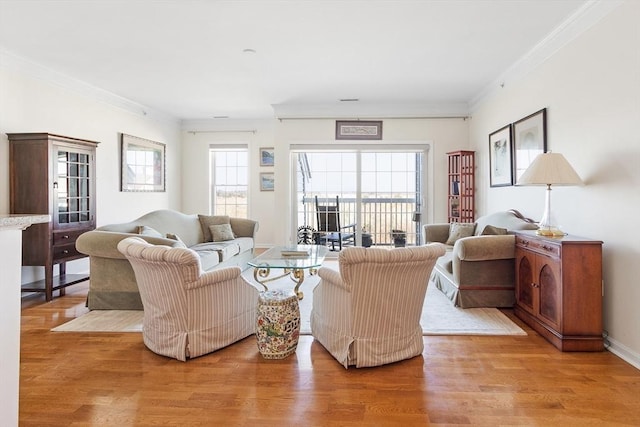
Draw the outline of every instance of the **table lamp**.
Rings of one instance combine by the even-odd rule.
[[[539,224],[539,228],[537,234],[545,236],[557,237],[565,235],[554,222],[551,209],[551,185],[561,185],[566,186],[583,184],[581,179],[562,154],[557,153],[547,152],[537,156],[519,179],[517,185],[547,185],[544,214]]]

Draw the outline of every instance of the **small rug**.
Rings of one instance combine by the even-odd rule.
[[[428,287],[420,323],[421,323],[424,335],[528,335],[523,330],[496,308],[472,308],[468,309],[456,308],[431,282]],[[82,332],[141,332],[143,311],[107,310],[94,310],[55,328],[51,331]],[[313,290],[319,280],[317,276],[307,276],[301,287],[305,297],[300,301],[301,321],[301,334],[307,335],[311,334],[310,323],[310,315],[312,306]],[[293,282],[288,277],[268,283],[270,289],[293,289]],[[252,270],[246,270],[243,274],[247,280],[254,282]],[[337,261],[326,261],[325,265],[337,269]]]
[[[77,318],[56,327],[51,331],[60,332],[142,332],[143,311],[139,310],[94,310],[88,312]]]

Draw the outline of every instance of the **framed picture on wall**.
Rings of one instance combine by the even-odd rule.
[[[260,166],[274,166],[274,149],[273,147],[270,147],[266,148],[260,148]]]
[[[511,125],[507,125],[489,135],[490,187],[512,186],[512,142]]]
[[[382,121],[342,121],[338,120],[336,123],[336,131],[335,140],[382,140]]]
[[[165,184],[165,159],[166,145],[161,143],[125,134],[121,134],[121,191],[126,192],[164,192],[166,187]]]
[[[273,172],[269,172],[267,173],[260,173],[260,190],[263,191],[274,191],[274,174]]]
[[[546,130],[546,107],[524,118],[519,120],[513,124],[514,152],[513,156],[514,160],[514,184],[518,185],[518,180],[537,156],[547,151]]]

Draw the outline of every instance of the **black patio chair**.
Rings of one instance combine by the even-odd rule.
[[[339,206],[339,199],[336,195],[335,205],[330,204],[320,205],[317,195],[315,197],[317,221],[316,244],[326,246],[331,245],[331,250],[335,251],[337,244],[338,250],[342,250],[343,246],[355,246],[355,241],[356,223],[343,226],[341,224]]]

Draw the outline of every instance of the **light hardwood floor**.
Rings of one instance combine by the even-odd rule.
[[[183,426],[339,426],[514,425],[567,426],[640,425],[640,371],[610,353],[561,353],[529,328],[515,320],[528,333],[527,337],[446,337],[426,336],[423,356],[377,368],[344,370],[311,336],[302,336],[296,353],[285,360],[265,360],[258,354],[254,335],[219,351],[184,363],[157,355],[146,349],[139,333],[79,333],[49,332],[52,328],[84,313],[87,283],[67,288],[67,295],[46,304],[41,297],[23,299],[21,341],[20,426],[133,426],[156,425]]]

